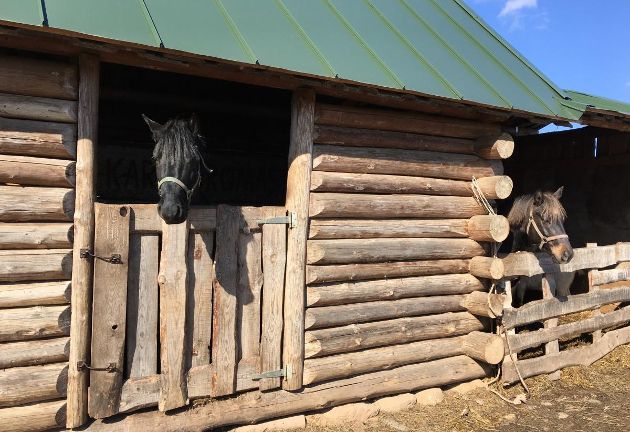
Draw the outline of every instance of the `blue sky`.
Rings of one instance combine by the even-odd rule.
[[[562,88],[580,91],[623,101],[630,102],[630,0],[465,0],[468,5],[520,52],[555,83]]]

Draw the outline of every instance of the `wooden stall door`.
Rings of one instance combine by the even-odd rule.
[[[180,225],[166,225],[160,219],[155,205],[117,205],[95,204],[96,228],[94,258],[94,284],[91,357],[90,366],[89,415],[95,419],[157,405],[162,412],[184,406],[193,398],[224,396],[241,391],[256,389],[267,390],[280,387],[283,294],[286,257],[286,224],[259,224],[261,220],[282,217],[287,212],[281,207],[244,207],[192,208],[188,220]],[[272,372],[271,377],[259,375]]]

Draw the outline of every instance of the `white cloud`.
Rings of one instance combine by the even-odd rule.
[[[500,12],[498,16],[500,18],[516,14],[523,9],[528,8],[537,8],[537,0],[507,0],[507,1],[503,8]]]

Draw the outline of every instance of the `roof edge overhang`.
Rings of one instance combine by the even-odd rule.
[[[178,73],[202,76],[243,83],[290,90],[301,87],[311,87],[321,94],[354,100],[361,102],[448,116],[465,118],[488,122],[502,122],[512,118],[522,118],[536,130],[552,123],[563,124],[570,122],[581,122],[581,118],[587,110],[569,100],[560,100],[569,112],[574,112],[576,116],[561,117],[490,105],[462,99],[453,99],[407,90],[379,86],[351,80],[314,75],[257,64],[243,63],[171,49],[137,44],[54,28],[36,26],[0,20],[0,46],[59,55],[74,56],[81,54],[98,55],[102,61]]]

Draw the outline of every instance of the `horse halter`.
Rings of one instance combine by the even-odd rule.
[[[549,243],[552,241],[561,239],[569,237],[566,233],[552,236],[545,236],[539,228],[534,219],[533,214],[533,208],[530,212],[529,219],[526,230],[526,234],[529,235],[530,226],[533,226],[535,231],[539,236],[541,240],[539,246],[539,250],[542,250],[545,244]]]
[[[161,179],[158,183],[158,191],[161,196],[161,185],[168,182],[171,182],[176,184],[184,190],[187,196],[188,203],[190,203],[193,194],[195,190],[201,182],[201,173],[199,170],[197,180],[194,186],[190,189],[180,180],[174,177],[170,177],[168,176]]]

